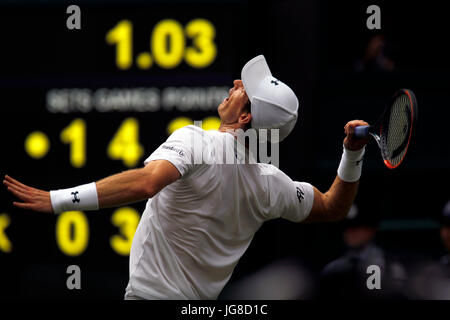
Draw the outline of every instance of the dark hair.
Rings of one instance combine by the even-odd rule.
[[[249,113],[251,113],[251,103],[250,98],[247,103],[245,105],[243,109],[244,110],[248,112]],[[251,122],[250,122],[245,126],[244,131],[250,128],[251,128]]]

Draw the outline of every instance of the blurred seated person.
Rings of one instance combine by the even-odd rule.
[[[450,200],[444,207],[439,217],[440,229],[440,236],[445,252],[443,256],[436,261],[425,263],[416,274],[412,280],[410,292],[412,299],[446,300],[450,300]]]
[[[378,223],[377,214],[371,209],[367,209],[360,213],[355,203],[350,210],[344,223],[343,239],[347,250],[344,255],[326,265],[322,272],[320,283],[320,298],[329,299],[403,299],[402,289],[406,278],[406,272],[402,264],[386,254],[384,250],[375,243],[375,238],[377,231]],[[375,265],[379,267],[381,272],[380,282],[381,286],[381,290],[375,289],[370,290],[367,286],[367,280],[373,273],[367,270],[370,265]]]
[[[387,42],[385,36],[381,34],[379,34],[370,38],[365,50],[363,58],[356,61],[354,65],[354,69],[359,72],[364,71],[393,71],[395,68],[395,62],[387,56],[386,49]]]
[[[447,270],[448,277],[450,278],[450,201],[448,201],[444,208],[442,212],[441,219],[441,223],[440,234],[442,241],[443,244],[446,250],[446,254],[444,254],[440,260],[440,262],[441,266]]]

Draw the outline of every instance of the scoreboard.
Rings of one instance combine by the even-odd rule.
[[[66,10],[69,5],[56,4],[22,5],[0,5],[0,50],[1,141],[0,174],[12,176],[32,186],[46,190],[63,188],[90,182],[121,171],[141,166],[144,160],[175,130],[200,119],[204,129],[218,129],[217,106],[227,94],[233,79],[239,76],[240,68],[248,58],[245,35],[246,25],[246,4],[236,3],[205,3],[198,5],[180,2],[102,5],[80,4],[80,29],[69,29],[67,21],[71,15]],[[105,297],[122,299],[128,276],[128,259],[132,239],[145,203],[94,212],[72,211],[53,216],[21,210],[12,206],[13,197],[2,187],[0,194],[0,297]],[[81,268],[83,289],[78,292],[68,290],[66,286],[66,270],[69,265],[77,265]]]

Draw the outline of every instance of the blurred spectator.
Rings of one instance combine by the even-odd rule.
[[[316,279],[308,266],[298,259],[291,257],[287,257],[276,261],[265,266],[253,273],[247,275],[238,280],[231,283],[227,286],[221,294],[220,299],[227,300],[297,300],[313,299],[317,285]]]
[[[424,264],[419,270],[416,275],[412,280],[411,293],[411,298],[416,299],[450,300],[450,202],[449,200],[442,210],[440,218],[440,234],[442,242],[446,251],[444,255],[437,261]]]
[[[370,38],[365,50],[363,58],[356,61],[354,65],[355,71],[393,71],[395,68],[395,63],[393,60],[386,56],[386,49],[387,43],[384,35],[379,34]]]
[[[345,254],[339,258],[326,265],[322,273],[320,284],[320,297],[326,299],[399,299],[403,298],[402,290],[406,279],[406,272],[402,264],[392,257],[384,252],[384,250],[375,244],[375,239],[378,223],[375,213],[367,210],[363,213],[359,212],[358,207],[354,204],[351,209],[344,224],[344,230],[343,237],[347,250]],[[375,265],[379,267],[381,272],[380,282],[382,288],[369,290],[367,286],[367,279],[373,274],[367,272],[370,265]]]
[[[446,205],[444,207],[441,217],[441,226],[440,233],[442,241],[446,249],[446,253],[440,260],[440,264],[449,272],[448,274],[450,277],[450,201],[448,201]]]

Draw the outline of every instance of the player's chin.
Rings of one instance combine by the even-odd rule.
[[[228,102],[224,101],[218,106],[218,110],[219,114],[225,110],[227,105],[227,103]]]

